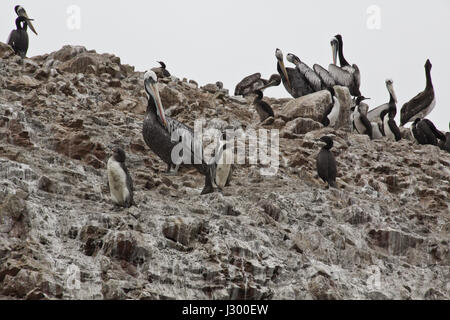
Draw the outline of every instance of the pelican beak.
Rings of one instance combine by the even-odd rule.
[[[27,18],[27,23],[31,30],[37,35],[38,35],[31,21],[34,21],[34,19],[30,19],[27,14],[25,10],[22,7],[17,13],[18,15],[24,17],[26,20]]]
[[[288,87],[289,87],[291,91],[292,89],[289,78],[287,72],[286,68],[285,67],[284,62],[283,60],[279,60],[280,65],[283,73],[287,81]]]
[[[157,113],[162,123],[165,128],[168,128],[167,121],[165,116],[165,112],[163,107],[162,104],[157,86],[157,84],[149,81],[144,84],[147,86],[147,91],[148,91],[155,102],[157,107]]]
[[[275,80],[273,80],[269,82],[264,86],[258,89],[259,90],[263,91],[264,90],[270,87],[275,85],[278,82]]]
[[[333,64],[336,65],[337,63],[337,44],[336,42],[332,42],[331,44],[332,50],[332,54]]]

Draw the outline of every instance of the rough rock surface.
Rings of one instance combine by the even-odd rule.
[[[194,171],[185,169],[175,178],[164,174],[166,167],[145,145],[141,131],[146,102],[141,73],[121,63],[119,57],[67,46],[57,52],[24,60],[11,55],[4,44],[0,45],[0,269],[0,297],[7,299],[410,299],[449,299],[450,275],[449,233],[450,155],[433,146],[420,146],[406,139],[396,143],[383,140],[371,141],[367,136],[317,126],[280,140],[280,168],[275,176],[261,176],[259,165],[236,165],[231,187],[202,197],[203,178]],[[290,112],[287,120],[277,117],[273,123],[262,126],[250,101],[202,89],[193,82],[172,77],[158,84],[168,113],[192,127],[195,119],[204,118],[212,128],[241,127],[248,129],[281,129],[307,121],[303,113]],[[134,179],[136,207],[117,212],[110,201],[105,166],[111,147],[121,145],[127,153],[127,165]],[[339,188],[328,190],[315,174],[315,158],[320,147],[315,140],[326,134],[334,134]],[[290,99],[267,99],[277,115],[291,110]],[[330,94],[318,93],[325,104]]]

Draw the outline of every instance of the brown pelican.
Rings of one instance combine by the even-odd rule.
[[[253,93],[257,90],[263,90],[269,87],[273,86],[277,86],[281,84],[281,77],[277,74],[273,74],[269,80],[262,79],[260,73],[256,73],[246,77],[240,82],[236,86],[234,94],[236,96],[240,95],[245,96],[249,94]]]
[[[387,110],[383,110],[383,111],[380,116],[382,120],[383,126],[383,131],[384,135],[389,139],[387,140],[393,140],[397,141],[401,140],[401,134],[399,129],[395,121],[396,112],[396,107],[394,106],[390,106]]]
[[[430,61],[431,60],[427,60],[425,65],[426,79],[426,87],[424,91],[420,93],[411,100],[403,105],[401,112],[401,126],[404,126],[406,123],[411,122],[418,118],[423,118],[427,116],[434,108],[436,103],[435,98],[435,94],[432,82],[431,73],[432,65]]]
[[[325,143],[325,146],[321,150],[316,160],[317,171],[318,175],[324,182],[328,183],[328,187],[337,188],[336,181],[337,170],[336,167],[336,162],[334,156],[330,150],[333,146],[333,141],[331,137],[325,136],[320,139],[321,143]]]
[[[428,144],[438,146],[438,139],[446,143],[446,136],[436,128],[434,124],[430,120],[426,119],[416,118],[410,129],[414,137],[419,144],[424,145]]]
[[[262,100],[263,98],[263,92],[260,90],[258,90],[254,93],[257,95],[253,103],[262,123],[264,121],[268,118],[271,117],[275,118],[274,113],[272,109],[269,104]]]
[[[332,39],[331,43],[333,55],[333,63],[329,67],[329,72],[338,85],[344,86],[349,88],[351,95],[356,97],[361,96],[360,87],[360,72],[358,67],[356,64],[350,65],[345,58],[343,52],[343,43],[342,36],[338,34]],[[337,58],[338,53],[341,67],[336,66]]]
[[[143,137],[145,142],[153,152],[170,167],[181,165],[172,159],[172,151],[180,142],[179,138],[181,135],[181,143],[190,151],[189,155],[183,155],[183,159],[189,156],[190,163],[199,172],[205,176],[205,185],[202,194],[210,193],[214,191],[212,183],[212,178],[215,174],[215,165],[209,165],[204,162],[201,142],[196,142],[194,138],[194,133],[192,129],[178,121],[169,117],[165,116],[158,89],[157,88],[157,76],[152,70],[145,72],[144,79],[144,84],[145,90],[148,96],[148,105],[145,118],[143,125]]]
[[[159,80],[161,78],[166,78],[171,76],[170,72],[166,69],[166,65],[165,63],[161,61],[157,61],[160,65],[160,67],[156,67],[151,69],[154,73],[155,72]]]
[[[34,34],[35,33],[37,36],[37,33],[31,21],[33,21],[34,20],[29,18],[27,13],[23,7],[19,5],[16,5],[15,7],[15,11],[18,16],[19,17],[23,17],[27,20],[28,24],[28,25]]]
[[[289,53],[286,57],[289,62],[293,63],[296,67],[296,68],[303,76],[307,81],[309,85],[315,92],[320,91],[327,88],[327,86],[326,85],[322,83],[322,79],[320,78],[318,74],[316,74],[314,70],[300,60],[296,55]]]
[[[396,110],[395,111],[394,118],[397,112],[397,105],[396,107],[397,99],[393,85],[393,80],[389,79],[388,79],[385,81],[388,92],[389,92],[390,98],[389,102],[369,111],[367,117],[370,121],[378,121],[380,118],[381,113],[386,110],[388,110],[392,108]]]
[[[16,30],[14,30],[10,33],[7,43],[12,47],[16,54],[21,56],[21,58],[25,58],[26,54],[28,50],[29,42],[27,31],[28,22],[27,18],[23,17],[24,16],[19,16],[16,20]]]
[[[290,95],[295,98],[298,98],[303,96],[315,92],[309,85],[307,81],[301,73],[295,68],[286,68],[284,64],[282,51],[280,49],[276,49],[276,53],[275,53],[277,60],[277,69],[281,77],[283,84]]]

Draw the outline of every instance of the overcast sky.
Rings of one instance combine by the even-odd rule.
[[[150,1],[134,0],[120,1],[92,0],[23,0],[17,1],[0,0],[0,40],[5,41],[13,28],[15,19],[14,6],[20,4],[25,7],[39,35],[35,36],[29,30],[30,42],[29,56],[52,52],[67,44],[82,45],[101,53],[108,52],[121,57],[123,63],[134,65],[140,72],[155,66],[158,59],[164,61],[172,74],[180,78],[195,79],[200,85],[221,80],[232,93],[236,84],[245,76],[260,71],[265,79],[276,72],[275,48],[281,48],[285,54],[293,52],[311,66],[316,62],[327,68],[331,60],[330,40],[337,33],[343,34],[345,54],[348,61],[359,66],[362,78],[361,90],[364,96],[373,98],[369,102],[371,108],[387,102],[389,98],[384,82],[386,78],[392,78],[399,101],[398,108],[425,88],[424,63],[429,57],[433,65],[432,75],[437,98],[436,107],[429,117],[441,130],[448,130],[450,118],[450,43],[448,35],[450,28],[450,0],[411,1],[401,0],[344,0],[340,1],[326,0],[305,1],[295,0],[222,0],[180,0]],[[266,90],[266,95],[276,97],[288,97],[283,85]],[[77,7],[81,13],[77,20]]]

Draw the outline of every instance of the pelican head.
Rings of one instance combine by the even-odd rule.
[[[157,77],[155,73],[151,69],[144,74],[144,87],[149,99],[153,99],[154,103],[155,103],[156,107],[157,114],[161,121],[163,125],[167,128],[167,122],[162,104],[157,86]]]
[[[16,5],[14,11],[15,9],[16,14],[20,17],[22,17],[26,19],[28,25],[33,32],[37,35],[37,33],[31,21],[33,21],[34,20],[29,18],[27,13],[23,7],[19,5]]]
[[[388,91],[396,103],[398,102],[395,91],[394,90],[393,83],[394,83],[392,79],[386,79],[385,83]]]
[[[261,90],[261,91],[266,89],[267,88],[274,86],[279,86],[281,83],[281,78],[279,74],[273,74],[269,79],[267,84],[260,88],[258,89]]]
[[[292,89],[289,78],[287,72],[287,71],[284,64],[283,58],[283,54],[281,50],[277,48],[276,51],[275,55],[281,68],[283,74],[286,79],[289,89],[292,90]]]
[[[432,65],[429,59],[427,59],[425,66],[425,67],[427,70],[431,70],[432,69]]]
[[[301,61],[296,55],[290,53],[288,54],[287,54],[286,58],[288,59],[286,60],[296,65],[300,63]]]

